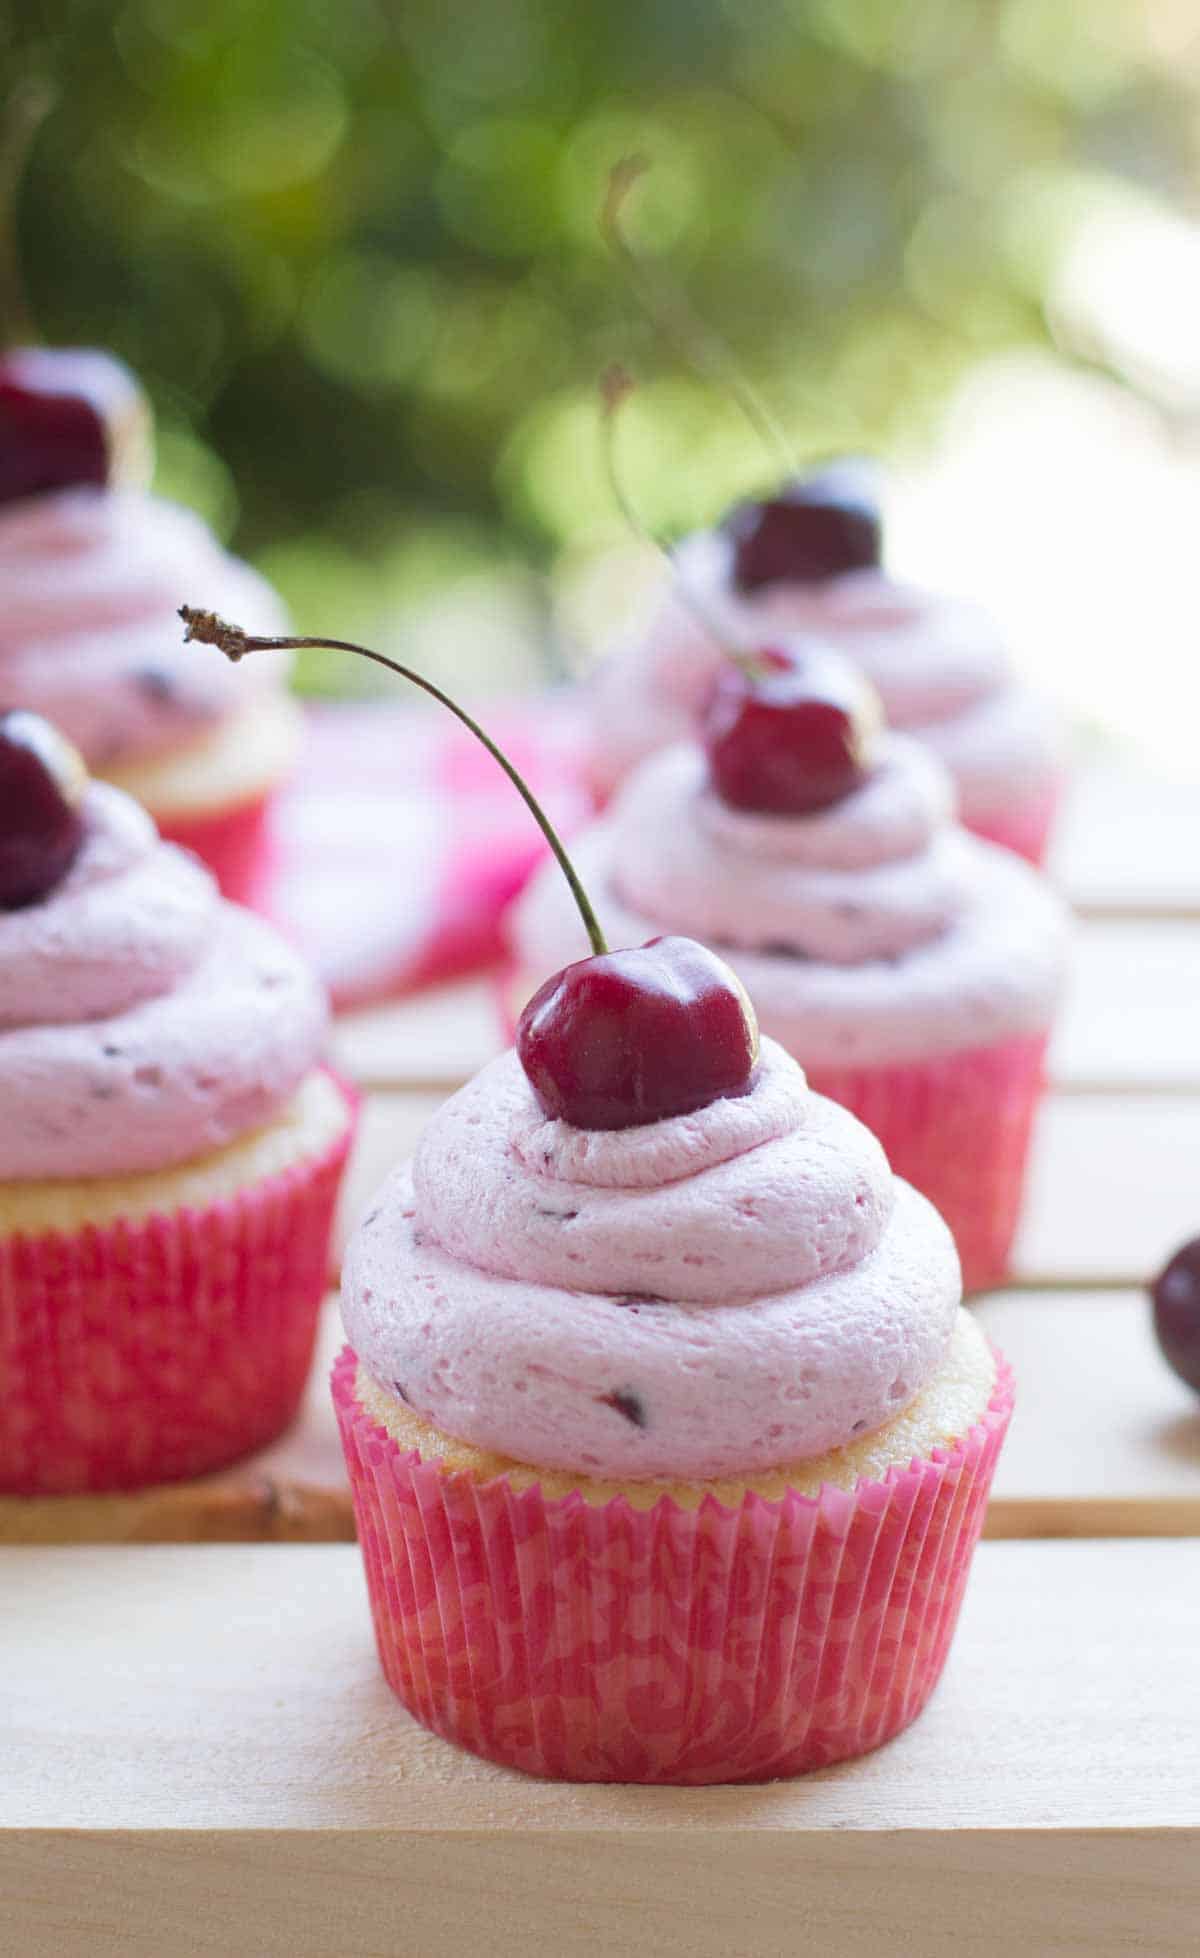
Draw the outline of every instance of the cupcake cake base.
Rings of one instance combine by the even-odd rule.
[[[271,1127],[194,1164],[155,1174],[85,1181],[0,1186],[0,1491],[12,1495],[100,1493],[193,1477],[228,1464],[280,1435],[296,1412],[311,1360],[318,1308],[328,1285],[328,1250],[338,1186],[354,1130],[352,1102],[327,1074],[313,1074]]]
[[[790,1777],[873,1749],[903,1730],[927,1702],[943,1667],[1012,1403],[1011,1376],[963,1314],[941,1373],[889,1428],[818,1461],[732,1484],[595,1484],[497,1459],[448,1441],[365,1375],[349,1347],[334,1368],[333,1393],[351,1481],[380,1657],[389,1684],[414,1717],[445,1738],[511,1768],[561,1779],[693,1785]]]
[[[261,898],[271,868],[269,815],[275,792],[293,772],[303,741],[302,709],[289,695],[258,701],[183,750],[109,772],[108,779],[140,802],[152,815],[163,839],[190,849],[208,865],[227,900],[249,903]]]

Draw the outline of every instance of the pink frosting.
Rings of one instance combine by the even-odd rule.
[[[825,811],[799,817],[759,816],[728,808],[712,793],[702,751],[686,744],[665,750],[635,771],[603,819],[573,843],[573,858],[613,946],[638,944],[663,931],[696,936],[727,952],[752,997],[762,1028],[810,1065],[906,1060],[1037,1032],[1048,1027],[1061,984],[1068,931],[1064,909],[1044,881],[1016,857],[969,836],[954,823],[946,774],[927,748],[904,736],[889,736],[876,771],[859,789]],[[510,916],[510,938],[525,975],[537,980],[588,950],[569,893],[550,865],[536,875]]]
[[[197,515],[141,492],[79,488],[33,498],[0,509],[0,705],[25,707],[51,719],[95,767],[110,767],[171,751],[245,706],[248,693],[280,684],[287,670],[286,655],[259,655],[238,675],[217,649],[195,645],[181,658],[180,602],[199,602],[265,634],[286,631],[286,614],[271,588],[249,567],[223,552]]]
[[[159,841],[150,820],[125,796],[99,783],[87,791],[85,843],[68,876],[43,902],[0,915],[0,1180],[72,1179],[172,1168],[226,1144],[271,1120],[320,1056],[327,1011],[320,989],[292,950],[264,922],[220,899],[209,873],[189,855]]]
[[[818,584],[771,585],[749,597],[737,592],[731,581],[732,544],[720,531],[706,531],[689,538],[677,553],[678,576],[739,644],[772,632],[817,634],[854,660],[878,687],[890,725],[916,734],[936,751],[955,777],[965,821],[986,821],[1015,797],[1045,792],[1062,768],[1061,731],[1044,702],[1013,683],[995,626],[980,607],[898,583],[881,571],[867,570]],[[594,685],[595,769],[599,785],[609,790],[645,755],[690,735],[721,655],[693,612],[674,595],[666,596],[645,637],[617,652],[599,669]]]
[[[396,1171],[349,1245],[343,1273],[343,1310],[349,1337],[370,1373],[447,1434],[537,1465],[619,1477],[723,1476],[816,1455],[880,1426],[910,1401],[939,1366],[962,1291],[952,1240],[930,1204],[892,1176],[878,1143],[849,1113],[808,1091],[798,1066],[768,1040],[750,1095],[630,1132],[583,1132],[545,1118],[512,1051],[496,1060],[437,1112],[411,1164]]]

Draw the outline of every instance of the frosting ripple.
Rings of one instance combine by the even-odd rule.
[[[168,1169],[223,1146],[272,1119],[317,1060],[325,1038],[324,996],[302,962],[264,922],[220,899],[210,874],[187,853],[160,842],[149,818],[119,791],[92,782],[85,799],[86,839],[62,883],[43,902],[0,914],[0,1106],[9,1112],[0,1127],[0,1180],[73,1179]]]
[[[884,1424],[929,1380],[945,1352],[961,1290],[952,1240],[931,1206],[892,1176],[878,1142],[846,1111],[809,1092],[798,1065],[768,1040],[749,1095],[637,1130],[587,1133],[545,1118],[512,1051],[494,1062],[437,1112],[412,1162],[394,1174],[346,1252],[342,1306],[349,1336],[367,1370],[436,1426],[460,1439],[544,1467],[635,1477],[737,1474],[819,1454]]]
[[[137,491],[78,488],[40,496],[0,508],[0,706],[22,706],[51,720],[95,768],[110,768],[173,751],[246,706],[246,694],[279,685],[287,669],[287,654],[261,653],[238,675],[218,649],[196,645],[183,656],[177,606],[197,597],[251,629],[270,634],[287,630],[280,600],[256,572],[221,549],[199,516]]]

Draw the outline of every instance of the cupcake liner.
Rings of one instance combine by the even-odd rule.
[[[1062,798],[1064,782],[1059,780],[1041,794],[1015,801],[1003,812],[993,812],[985,816],[962,817],[965,826],[977,836],[1011,850],[1039,868],[1045,865],[1054,824]]]
[[[223,895],[232,901],[251,904],[261,900],[273,865],[269,817],[272,795],[266,794],[234,807],[190,817],[167,817],[157,820],[162,839],[187,848],[202,859],[215,876]]]
[[[378,1648],[386,1679],[413,1716],[445,1738],[506,1766],[561,1779],[699,1784],[790,1776],[868,1751],[901,1731],[925,1705],[943,1667],[1012,1403],[1011,1373],[1001,1360],[988,1411],[964,1439],[880,1480],[861,1480],[852,1495],[825,1485],[818,1499],[792,1494],[772,1502],[749,1492],[736,1509],[707,1496],[692,1510],[665,1495],[650,1510],[635,1510],[623,1494],[596,1506],[577,1493],[547,1500],[537,1486],[517,1491],[506,1476],[483,1482],[401,1448],[356,1399],[357,1356],[347,1347],[334,1367],[333,1393],[351,1484]]]
[[[964,1290],[971,1292],[999,1283],[1006,1274],[1020,1211],[1033,1121],[1043,1086],[1047,1035],[1041,1035],[894,1065],[805,1069],[811,1088],[849,1108],[879,1139],[895,1173],[914,1185],[936,1206],[954,1235],[963,1269]]]
[[[318,1310],[329,1283],[329,1243],[338,1188],[355,1127],[348,1097],[345,1132],[319,1154],[213,1204],[68,1232],[0,1236],[0,1493],[20,1495],[98,1493],[193,1477],[226,1465],[276,1438],[294,1417],[310,1365]]]

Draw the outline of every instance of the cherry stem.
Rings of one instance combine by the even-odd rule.
[[[183,605],[178,608],[185,627],[185,642],[195,641],[216,646],[234,663],[254,651],[323,649],[350,652],[383,667],[418,687],[448,709],[479,741],[507,775],[535,819],[567,881],[584,924],[593,954],[603,957],[609,950],[602,928],[571,861],[550,820],[520,773],[478,722],[467,711],[430,679],[387,655],[357,643],[324,636],[254,636],[209,610]]]
[[[56,100],[56,92],[48,82],[29,77],[15,87],[8,98],[0,128],[0,315],[6,326],[5,344],[13,346],[36,338],[22,276],[16,213],[18,194],[34,139]]]
[[[797,459],[777,420],[722,337],[696,313],[679,290],[654,273],[631,246],[622,227],[623,209],[630,189],[650,168],[647,158],[635,154],[621,159],[610,172],[599,227],[611,250],[624,267],[637,296],[653,323],[674,342],[693,366],[727,388],[786,478],[796,473]]]
[[[603,464],[611,493],[626,522],[637,537],[661,555],[672,571],[676,593],[706,635],[724,656],[749,674],[758,673],[760,665],[752,654],[730,645],[730,632],[696,595],[682,574],[673,549],[651,530],[636,510],[622,480],[616,456],[616,424],[621,407],[637,385],[626,369],[614,363],[605,371],[600,384],[602,407],[601,439]]]

